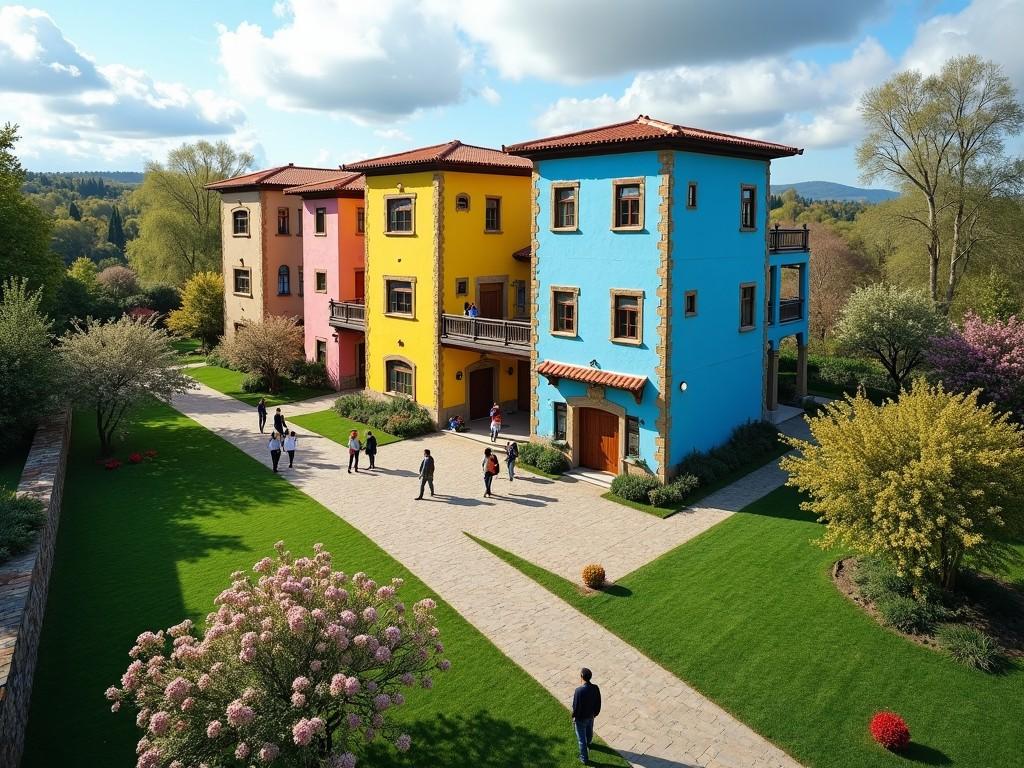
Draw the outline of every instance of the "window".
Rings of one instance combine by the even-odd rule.
[[[233,230],[233,236],[249,236],[249,213],[247,209],[234,210],[232,214]]]
[[[577,220],[578,184],[553,186],[553,213],[552,230],[576,230],[578,226]]]
[[[612,339],[616,341],[622,341],[638,343],[642,341],[641,313],[642,305],[642,292],[636,291],[621,291],[613,289],[611,293],[612,305]]]
[[[614,209],[612,225],[614,229],[641,229],[643,225],[642,209],[643,205],[643,186],[639,180],[613,182]]]
[[[578,294],[578,289],[560,289],[552,288],[552,322],[551,333],[574,336],[577,332],[576,325]]]
[[[325,339],[316,338],[316,362],[323,364],[326,364],[327,360],[327,343]]]
[[[468,295],[468,278],[457,278],[455,284],[455,291],[457,296],[461,296]]]
[[[741,186],[741,229],[746,230],[755,230],[757,226],[756,223],[756,187],[747,185]]]
[[[284,207],[279,207],[277,217],[277,233],[280,235],[286,235],[290,234],[290,212],[288,208]]]
[[[325,236],[327,232],[326,219],[327,212],[325,207],[317,207],[315,210],[315,225],[314,234],[318,236]]]
[[[514,281],[513,286],[515,301],[515,307],[514,309],[515,317],[522,318],[527,317],[527,298],[526,281]]]
[[[386,200],[387,213],[386,232],[393,234],[410,234],[414,233],[413,220],[413,197],[393,197]]]
[[[468,194],[460,193],[455,197],[455,210],[459,212],[465,212],[470,210],[470,198]]]
[[[290,271],[288,266],[282,265],[278,271],[278,295],[286,295],[290,294]]]
[[[626,456],[632,458],[638,458],[640,455],[640,439],[639,418],[626,416]]]
[[[486,197],[485,220],[485,232],[492,232],[496,233],[501,231],[501,202],[500,198],[492,197]]]
[[[357,234],[361,234],[365,233],[365,207],[358,207],[356,213],[356,230]]]
[[[414,393],[414,379],[413,370],[410,364],[402,360],[391,360],[386,362],[386,367],[387,391],[391,393],[399,394],[412,397]]]
[[[413,283],[408,280],[386,280],[387,308],[387,314],[413,315]]]
[[[298,294],[300,297],[304,296],[304,269],[300,266],[298,269]]]
[[[565,441],[567,434],[567,405],[563,402],[557,402],[553,404],[554,412],[554,430],[553,439],[558,440]]]
[[[327,289],[327,278],[326,271],[317,270],[314,275],[315,285],[315,292],[322,293],[326,293]]]
[[[303,232],[303,210],[301,207],[297,209],[296,224],[296,236],[302,236]]]
[[[756,295],[756,287],[754,283],[740,285],[740,330],[749,330],[755,327],[756,309],[755,301]]]
[[[697,208],[697,182],[689,182],[687,189],[687,200],[686,204],[687,208]]]
[[[697,315],[697,291],[691,290],[684,293],[684,315],[687,317],[691,317]]]
[[[235,268],[233,271],[233,292],[237,294],[247,295],[251,295],[250,269],[245,269]]]

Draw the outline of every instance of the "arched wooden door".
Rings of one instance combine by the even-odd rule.
[[[579,433],[579,456],[581,465],[593,469],[615,473],[619,472],[619,419],[615,414],[594,408],[578,408],[577,413],[580,420]]]

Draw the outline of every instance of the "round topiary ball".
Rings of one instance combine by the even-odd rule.
[[[896,713],[884,711],[874,714],[870,724],[870,731],[874,740],[890,751],[899,751],[905,748],[910,742],[910,732],[904,720]]]
[[[592,589],[598,589],[604,584],[606,576],[604,568],[599,564],[587,564],[582,571],[582,580],[585,585]]]

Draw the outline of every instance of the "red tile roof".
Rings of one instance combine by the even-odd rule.
[[[612,152],[625,147],[640,149],[661,146],[697,150],[715,151],[727,154],[751,155],[768,158],[783,157],[802,154],[803,149],[718,132],[682,126],[653,119],[641,114],[635,120],[504,146],[503,151],[528,157],[551,155],[565,155],[595,153],[606,147]]]
[[[528,159],[510,155],[499,150],[463,144],[458,139],[449,142],[370,159],[344,164],[343,169],[379,175],[394,171],[417,170],[445,170],[500,173],[518,175],[530,175],[533,165]]]
[[[332,178],[291,187],[285,190],[285,194],[303,195],[307,194],[336,192],[341,193],[363,193],[365,186],[365,177],[360,173],[335,171],[337,175]]]
[[[532,249],[529,245],[514,252],[512,255],[515,260],[526,262],[531,261],[532,255]]]
[[[339,175],[339,169],[305,167],[289,164],[246,174],[205,185],[205,189],[218,190],[226,190],[253,187],[278,188],[291,187],[325,180]]]
[[[617,373],[600,369],[545,360],[537,366],[537,373],[549,379],[563,379],[606,386],[626,390],[632,393],[638,399],[647,381],[647,376],[641,376]]]

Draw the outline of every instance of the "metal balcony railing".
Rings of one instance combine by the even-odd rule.
[[[530,344],[531,330],[531,322],[520,321],[441,314],[441,340],[448,339],[475,343],[482,347],[492,347],[501,346],[528,349]]]
[[[365,327],[365,306],[362,300],[340,301],[330,300],[330,323],[333,325],[340,325],[350,327]]]
[[[798,320],[803,317],[803,300],[799,298],[781,299],[779,303],[779,322],[783,323]]]
[[[781,229],[777,223],[769,232],[768,244],[769,250],[773,252],[786,251],[804,251],[809,250],[809,231],[806,224],[800,229]]]

